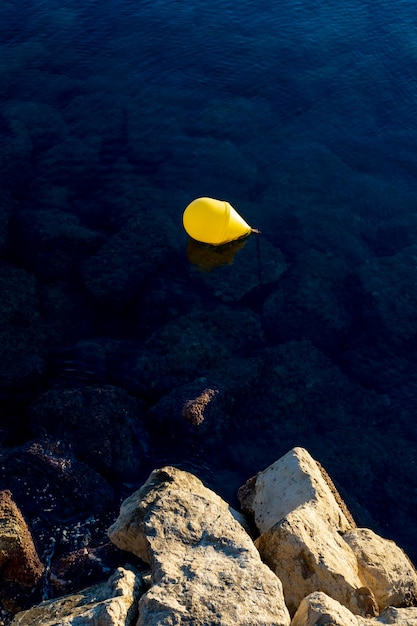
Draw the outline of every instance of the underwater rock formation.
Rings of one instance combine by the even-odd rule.
[[[47,432],[53,437],[67,443],[79,460],[90,465],[92,469],[107,477],[111,477],[112,481],[131,479],[137,473],[141,463],[145,460],[148,446],[148,436],[143,426],[143,408],[140,401],[130,396],[120,388],[109,385],[89,385],[84,387],[57,391],[51,390],[40,395],[31,407],[30,415],[33,432],[38,433]]]

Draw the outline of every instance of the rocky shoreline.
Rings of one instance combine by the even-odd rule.
[[[154,470],[142,487],[124,501],[118,517],[108,530],[108,536],[124,564],[108,571],[107,580],[77,592],[41,602],[3,622],[15,626],[77,626],[97,624],[101,626],[205,625],[310,626],[325,624],[336,626],[369,626],[383,624],[410,626],[417,623],[417,574],[409,558],[393,541],[383,538],[368,528],[358,528],[328,475],[304,448],[296,447],[241,486],[238,494],[242,512],[236,511],[191,473],[169,466]],[[15,594],[36,586],[45,574],[45,564],[39,560],[29,529],[9,491],[0,493],[0,525],[1,567],[5,585],[2,592],[2,606],[7,606],[7,592],[12,607]]]

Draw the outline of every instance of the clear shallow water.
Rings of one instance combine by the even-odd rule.
[[[114,383],[143,399],[150,410],[170,391],[205,374],[207,360],[190,357],[189,368],[178,362],[185,349],[196,350],[189,313],[225,309],[253,312],[267,335],[258,353],[254,344],[227,349],[243,372],[249,358],[270,362],[268,390],[247,406],[237,392],[231,430],[216,458],[208,458],[200,439],[192,454],[162,433],[153,461],[175,462],[200,471],[229,499],[241,482],[295,445],[305,445],[386,532],[417,555],[412,526],[416,520],[415,432],[416,336],[412,329],[415,283],[412,255],[397,256],[416,243],[417,99],[417,12],[413,2],[292,2],[113,2],[57,2],[3,3],[0,8],[2,100],[0,114],[4,193],[7,198],[7,224],[2,263],[23,269],[36,278],[43,318],[48,327],[42,353],[50,368],[42,377],[42,391],[56,385],[55,366],[62,389],[94,381]],[[182,211],[191,199],[202,194],[227,199],[263,232],[257,255],[252,241],[239,253],[229,276],[214,272],[208,283],[199,281],[184,256],[187,240],[181,224]],[[292,397],[315,386],[325,366],[318,355],[306,357],[300,347],[289,357],[284,348],[272,356],[267,349],[306,339],[367,396],[351,406],[348,391],[331,375],[322,379],[316,396],[303,395],[303,402],[291,407]],[[165,350],[173,354],[170,375],[159,379],[156,369],[138,385],[139,367],[131,353],[161,350],[160,330]],[[79,349],[80,340],[123,340],[123,351],[106,361],[92,350]],[[280,249],[292,275],[261,284],[269,261],[276,259]],[[313,292],[325,294],[304,311],[291,286],[295,283],[307,295],[310,280]],[[279,358],[298,364],[297,376],[286,370],[287,385],[281,388],[275,377]],[[223,300],[227,281],[251,281],[252,291]],[[171,324],[183,319],[184,344],[180,344]],[[400,522],[394,514],[396,498],[404,504]],[[410,328],[392,336],[405,318]],[[29,383],[24,396],[31,404],[33,389]],[[280,317],[291,320],[295,311],[297,322],[280,325]],[[221,375],[233,378],[233,368],[223,368]],[[218,351],[215,332],[209,340]],[[267,300],[277,291],[279,302]],[[142,224],[146,235],[134,233]]]
[[[346,181],[336,178],[349,175],[350,209],[369,213],[372,189],[365,198],[359,182],[365,173],[394,182],[400,192],[413,187],[413,134],[415,130],[415,93],[416,37],[412,4],[387,3],[377,6],[355,3],[287,3],[262,8],[257,2],[235,5],[160,3],[104,3],[82,4],[32,3],[17,14],[6,2],[2,21],[5,37],[11,40],[4,48],[3,64],[7,99],[40,100],[56,108],[70,125],[70,135],[95,137],[106,128],[110,135],[126,123],[128,157],[133,155],[137,172],[146,171],[158,185],[192,196],[196,193],[226,194],[256,203],[256,217],[261,220],[265,213],[272,220],[277,209],[270,207],[271,189],[282,188],[294,150],[313,163],[317,151],[324,146],[336,157],[331,168],[316,172],[313,191],[321,195],[322,202],[337,192],[346,196]],[[114,159],[124,153],[121,138]],[[328,176],[336,177],[330,190]],[[348,172],[339,172],[345,164]]]

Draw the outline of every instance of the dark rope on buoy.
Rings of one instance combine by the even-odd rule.
[[[263,283],[262,278],[262,267],[261,258],[260,241],[260,237],[257,237],[256,240],[257,254],[258,270],[258,274],[259,286],[261,287]],[[261,231],[257,229],[251,229],[251,232],[255,234],[260,235]]]

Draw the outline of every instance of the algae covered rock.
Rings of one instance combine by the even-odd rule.
[[[19,257],[24,265],[30,271],[43,280],[49,281],[54,278],[67,276],[77,268],[82,261],[96,251],[103,240],[103,236],[82,225],[78,217],[71,213],[55,209],[46,209],[42,210],[28,210],[19,212],[15,217],[14,232],[15,243]]]
[[[410,277],[414,276],[417,259],[417,246],[410,246],[392,256],[373,258],[361,267],[358,274],[357,299],[361,301],[362,321],[368,334],[375,339],[397,349],[404,349],[406,353],[417,337],[416,322],[417,295],[414,289],[410,287]]]
[[[265,302],[263,313],[263,319],[268,337],[274,342],[309,339],[315,346],[324,351],[334,351],[344,338],[349,328],[350,318],[346,309],[343,277],[348,273],[348,267],[345,262],[328,254],[314,250],[309,250],[299,256],[294,263],[282,277],[276,289]]]
[[[169,264],[172,255],[176,253],[177,245],[172,221],[169,217],[150,211],[145,210],[140,217],[131,217],[120,231],[108,238],[100,249],[85,262],[82,272],[83,281],[87,290],[97,303],[119,309],[132,301],[142,289],[147,276],[156,273]]]
[[[192,277],[223,302],[237,302],[255,290],[264,288],[276,282],[286,270],[286,263],[283,253],[265,238],[258,239],[254,235],[246,241],[234,242],[221,247],[227,253],[228,247],[233,250],[232,246],[237,247],[236,258],[232,256],[230,259],[225,255],[223,264],[220,248],[207,247],[203,244],[194,244],[194,258],[188,254],[190,261],[195,260],[195,266],[191,270]],[[216,256],[221,266],[210,269],[210,263],[216,263]],[[199,256],[195,253],[199,252]]]
[[[12,202],[11,195],[5,184],[4,187],[0,176],[0,181],[2,185],[2,189],[0,191],[0,252],[2,252],[6,246],[8,238],[9,230],[9,222],[12,211]]]
[[[38,151],[44,150],[48,148],[52,145],[63,141],[68,137],[69,131],[58,109],[40,101],[9,100],[4,109],[4,116],[14,128],[19,129],[23,132],[28,133],[33,147]]]
[[[37,381],[43,370],[44,327],[40,312],[37,283],[34,277],[21,269],[5,266],[0,268],[0,390],[12,390],[23,385],[30,385]]]
[[[132,367],[131,378],[136,377],[136,388],[146,393],[154,389],[161,395],[169,392],[173,387],[191,382],[214,371],[213,377],[218,380],[219,374],[223,379],[222,371],[228,368],[228,361],[235,357],[244,356],[263,344],[263,331],[258,316],[246,309],[231,309],[223,306],[213,310],[209,309],[180,316],[153,333],[144,344],[144,348]]]
[[[110,385],[90,386],[73,389],[51,390],[39,396],[37,400],[31,407],[31,420],[34,431],[40,433],[44,431],[57,438],[66,441],[79,459],[113,480],[127,479],[137,475],[145,458],[148,445],[148,436],[141,421],[143,408],[140,401],[128,395],[125,391]]]
[[[0,482],[9,485],[15,496],[25,504],[25,514],[33,518],[42,519],[43,523],[50,526],[59,521],[73,520],[91,514],[92,510],[96,514],[102,513],[112,507],[115,501],[114,491],[105,478],[86,463],[77,458],[70,444],[60,440],[41,438],[18,447],[1,450]]]

